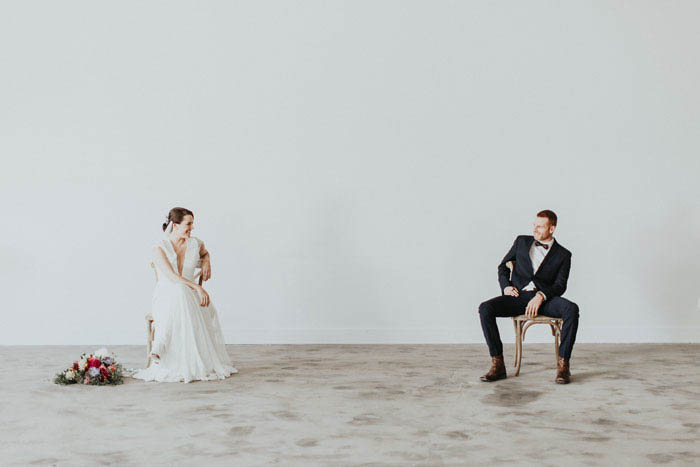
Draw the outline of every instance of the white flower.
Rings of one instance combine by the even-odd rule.
[[[101,360],[106,357],[110,356],[111,355],[109,351],[105,348],[101,348],[97,350],[96,350],[93,355],[97,358]]]
[[[67,380],[71,381],[74,380],[75,376],[76,376],[74,372],[75,371],[68,369],[70,370],[66,370],[64,375],[66,379]]]
[[[80,372],[81,371],[85,370],[85,369],[87,365],[87,357],[84,355],[82,355],[78,362]]]

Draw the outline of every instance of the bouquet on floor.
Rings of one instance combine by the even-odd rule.
[[[84,354],[69,368],[64,371],[57,373],[54,379],[54,383],[66,385],[73,384],[104,385],[115,385],[123,383],[123,370],[122,365],[116,362],[114,355],[110,353],[107,349],[102,348],[89,355]]]

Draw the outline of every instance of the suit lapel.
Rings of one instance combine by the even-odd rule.
[[[530,240],[526,243],[527,247],[525,254],[526,258],[525,264],[527,269],[531,276],[535,275],[534,274],[532,262],[530,256],[530,251],[534,242],[534,237],[528,237],[532,240]]]
[[[558,250],[559,246],[555,238],[554,240],[550,250],[541,263],[537,271],[533,272],[535,276],[542,268]]]

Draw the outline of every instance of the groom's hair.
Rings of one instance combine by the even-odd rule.
[[[550,225],[555,226],[557,225],[557,216],[553,211],[549,210],[543,210],[538,213],[537,212],[537,217],[544,217],[548,218]]]

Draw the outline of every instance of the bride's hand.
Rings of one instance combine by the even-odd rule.
[[[197,292],[199,296],[200,300],[200,306],[204,307],[208,306],[210,302],[210,298],[208,293],[200,286],[197,287]]]
[[[202,262],[201,269],[201,276],[203,281],[208,281],[211,277],[211,266],[209,261],[207,260],[206,260]]]

